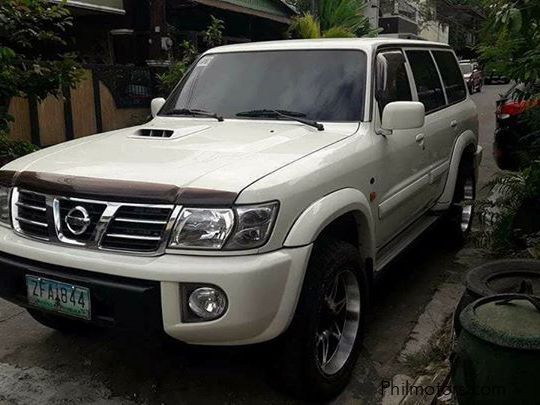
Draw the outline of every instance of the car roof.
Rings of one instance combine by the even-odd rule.
[[[330,39],[285,40],[262,42],[254,42],[221,46],[207,51],[207,53],[247,52],[255,51],[276,50],[294,50],[317,49],[357,49],[369,52],[378,47],[391,45],[402,46],[445,47],[451,49],[447,44],[420,40],[415,40],[391,38],[381,38],[352,38]]]

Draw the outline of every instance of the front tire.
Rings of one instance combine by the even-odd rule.
[[[332,398],[341,392],[348,383],[360,351],[368,300],[368,284],[359,253],[351,244],[333,239],[323,239],[315,244],[296,312],[288,331],[278,341],[276,369],[277,376],[284,387],[302,397],[318,401]]]

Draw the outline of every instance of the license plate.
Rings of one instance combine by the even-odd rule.
[[[26,282],[28,303],[34,307],[62,314],[85,319],[91,319],[91,311],[90,292],[88,288],[82,287],[35,276],[26,275]]]

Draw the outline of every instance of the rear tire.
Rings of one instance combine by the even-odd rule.
[[[463,243],[471,231],[474,212],[474,203],[476,195],[476,183],[474,167],[471,159],[462,158],[458,171],[455,189],[451,207],[448,212],[448,222],[451,233],[458,243]]]
[[[95,333],[101,329],[96,326],[77,320],[57,315],[51,314],[39,310],[27,308],[27,310],[31,317],[39,323],[49,328],[54,329],[64,334],[74,334],[85,335]]]
[[[297,309],[288,331],[278,339],[274,359],[275,374],[282,387],[304,398],[318,401],[330,399],[339,394],[348,383],[360,351],[368,300],[368,284],[359,253],[355,247],[348,243],[328,238],[324,238],[315,244],[305,278]]]

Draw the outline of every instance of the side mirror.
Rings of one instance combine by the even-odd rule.
[[[156,116],[161,109],[165,103],[166,100],[163,98],[156,98],[151,101],[151,113],[152,117],[156,117]]]
[[[425,116],[425,110],[424,106],[421,102],[409,101],[399,101],[395,102],[392,102],[386,105],[383,110],[381,127],[383,136],[391,134],[393,130],[402,130],[420,128],[424,126]]]

